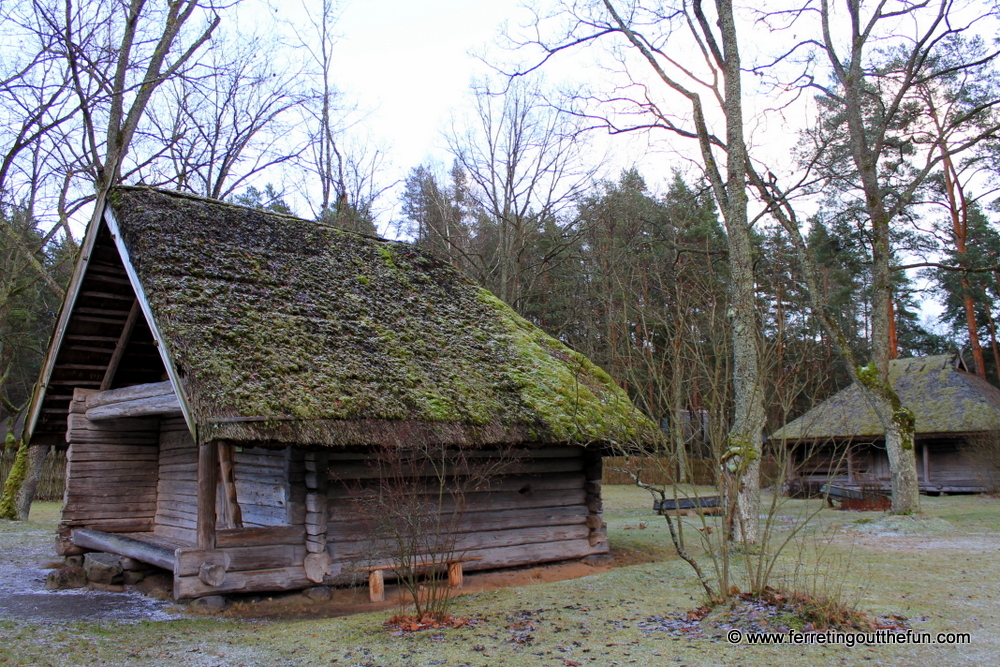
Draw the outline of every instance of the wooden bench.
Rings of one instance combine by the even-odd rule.
[[[469,557],[437,558],[429,556],[416,557],[406,566],[418,569],[447,565],[448,583],[451,588],[460,589],[464,583],[463,563],[480,560],[480,557]],[[401,565],[399,559],[385,559],[363,569],[369,572],[369,596],[371,602],[380,602],[385,600],[384,587],[384,571],[398,569]]]
[[[712,515],[721,513],[722,509],[720,495],[713,496],[685,497],[674,499],[668,499],[654,501],[653,509],[660,515],[671,512],[681,516],[687,516],[691,514],[697,514]]]

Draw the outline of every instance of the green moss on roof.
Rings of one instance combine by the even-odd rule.
[[[334,444],[363,444],[415,434],[458,442],[497,442],[501,441],[580,442],[633,440],[652,427],[604,371],[523,319],[496,298],[465,280],[452,268],[404,243],[380,240],[289,217],[150,189],[124,188],[117,191],[111,206],[158,324],[183,375],[196,421],[224,437],[250,439],[268,438]]]
[[[1000,390],[974,375],[956,368],[953,354],[894,360],[890,364],[890,381],[899,395],[902,406],[915,415],[915,434],[973,433],[1000,430]],[[874,411],[866,401],[858,386],[853,384],[774,433],[770,438],[792,440],[882,436],[885,432]]]

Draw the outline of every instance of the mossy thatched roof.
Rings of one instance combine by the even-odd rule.
[[[901,403],[915,414],[916,435],[975,433],[1000,430],[1000,390],[976,376],[958,368],[955,355],[935,356],[894,360],[890,362],[890,381],[900,397]],[[806,440],[884,436],[884,429],[856,384],[845,389],[772,434],[771,439]]]
[[[157,325],[165,339],[201,436],[236,440],[335,445],[405,444],[418,438],[460,444],[519,442],[628,442],[656,430],[603,370],[523,319],[488,292],[467,281],[451,267],[407,244],[345,232],[318,223],[144,187],[113,190],[109,204]]]

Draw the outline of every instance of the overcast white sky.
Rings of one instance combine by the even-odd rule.
[[[343,10],[336,29],[342,36],[335,49],[335,80],[362,108],[372,110],[365,123],[375,139],[387,142],[393,164],[403,174],[411,168],[429,159],[447,159],[441,134],[453,112],[467,102],[467,93],[472,77],[488,71],[470,52],[481,52],[491,44],[504,21],[515,23],[526,15],[518,0],[351,0]]]

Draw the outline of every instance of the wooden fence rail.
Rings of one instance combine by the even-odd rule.
[[[45,460],[41,478],[35,499],[42,501],[62,501],[65,483],[66,454],[65,450],[58,450],[52,449]],[[13,465],[16,454],[16,448],[0,447],[0,489],[4,483]]]

